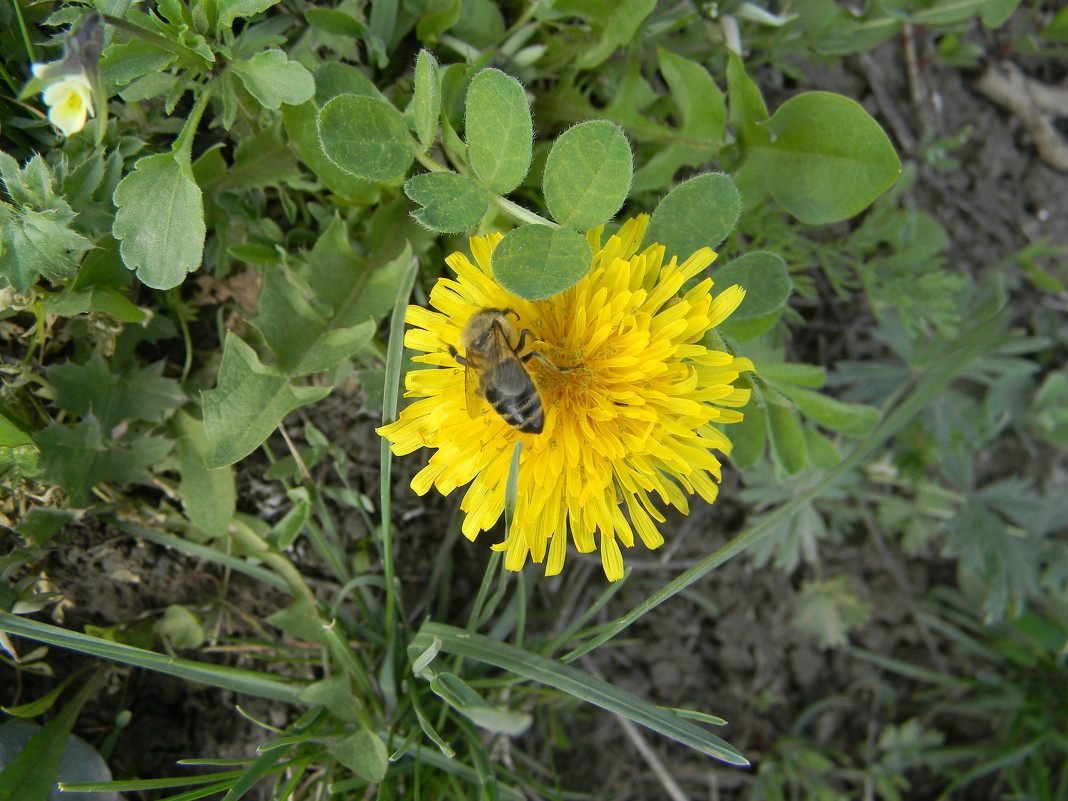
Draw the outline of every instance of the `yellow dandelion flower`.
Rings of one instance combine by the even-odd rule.
[[[442,368],[410,371],[406,379],[406,396],[420,398],[402,411],[397,421],[378,429],[398,456],[426,447],[436,449],[411,486],[420,495],[434,487],[444,495],[468,485],[460,507],[466,514],[461,530],[471,540],[495,525],[504,510],[505,490],[515,443],[521,442],[516,510],[510,532],[493,549],[506,551],[506,568],[519,571],[529,559],[544,564],[547,576],[562,571],[569,532],[578,552],[600,551],[603,568],[610,581],[623,577],[622,547],[634,547],[636,535],[647,548],[656,549],[664,541],[655,523],[665,521],[653,498],[687,513],[687,494],[696,493],[711,503],[716,497],[722,467],[713,450],[729,456],[731,443],[716,425],[740,421],[750,390],[732,386],[741,372],[754,369],[749,360],[703,346],[702,337],[735,310],[745,291],[734,285],[714,297],[707,277],[680,295],[685,282],[705,269],[717,255],[704,247],[679,265],[675,258],[664,265],[664,247],[654,244],[637,253],[650,218],[645,214],[629,221],[601,247],[601,228],[587,235],[594,253],[591,270],[577,285],[549,299],[531,302],[510,294],[493,280],[490,264],[499,233],[470,239],[474,262],[457,252],[445,259],[458,277],[439,279],[430,296],[431,309],[409,306],[405,345],[425,353],[414,360]],[[474,313],[486,309],[510,310],[516,333],[529,328],[535,341],[523,345],[539,352],[560,371],[534,358],[524,362],[544,403],[544,421],[541,433],[521,433],[484,401],[471,417],[465,391],[465,370],[450,350],[465,358],[461,335]]]
[[[95,115],[90,81],[85,71],[75,73],[63,74],[48,84],[42,93],[42,99],[49,108],[48,119],[68,137],[82,130],[88,118]],[[35,76],[46,77],[49,65],[35,63],[32,68]]]

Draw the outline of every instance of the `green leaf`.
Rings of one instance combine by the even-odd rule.
[[[287,377],[274,368],[263,366],[253,350],[237,336],[227,332],[216,388],[202,393],[204,408],[204,424],[208,440],[207,467],[218,468],[232,464],[247,455],[267,439],[288,413],[297,407],[321,400],[330,392],[330,387],[300,387],[291,385]]]
[[[79,520],[79,513],[73,510],[44,507],[31,508],[14,529],[18,534],[38,546],[43,546],[66,525]]]
[[[846,403],[820,393],[798,387],[789,387],[786,392],[806,417],[827,428],[837,431],[850,437],[859,438],[867,436],[878,423],[881,416],[880,411],[873,407],[861,404]]]
[[[189,400],[177,381],[161,375],[165,363],[161,361],[125,373],[117,374],[111,372],[105,359],[97,352],[84,365],[68,362],[51,366],[47,371],[48,378],[57,390],[55,405],[80,417],[86,417],[91,411],[105,431],[109,431],[122,422],[133,420],[161,422],[169,412],[182,406]]]
[[[200,618],[185,607],[177,604],[173,604],[167,607],[163,617],[158,620],[153,627],[154,631],[167,640],[172,648],[197,648],[206,640]]]
[[[746,295],[742,302],[728,320],[737,321],[764,317],[783,308],[792,290],[792,282],[783,259],[776,253],[768,251],[756,251],[742,255],[711,274],[715,283],[721,290],[738,283],[746,289]]]
[[[46,801],[56,786],[62,759],[70,747],[71,731],[84,705],[97,691],[104,677],[104,672],[99,672],[82,684],[77,695],[51,720],[43,727],[34,727],[36,731],[24,746],[15,753],[0,772],[0,801]],[[30,724],[17,723],[4,726],[5,742],[12,731],[11,726],[25,727]],[[84,767],[84,760],[78,759],[79,766]],[[8,752],[6,741],[4,752]]]
[[[247,91],[267,109],[278,109],[283,103],[293,105],[306,102],[314,96],[315,84],[312,76],[302,64],[288,59],[283,50],[271,49],[258,53],[246,60],[231,62],[231,68],[239,78]]]
[[[100,422],[91,414],[74,427],[68,427],[56,421],[34,436],[41,453],[41,460],[49,480],[66,490],[74,507],[84,505],[92,488],[105,481],[114,481],[121,484],[148,483],[152,480],[151,468],[157,468],[173,447],[174,442],[166,438],[143,436],[128,444],[113,443],[106,446]]]
[[[129,41],[110,45],[104,49],[100,61],[102,76],[106,84],[115,87],[123,87],[142,77],[162,76],[165,72],[176,60],[175,54],[141,38],[134,36]]]
[[[859,598],[848,576],[839,576],[831,579],[805,582],[798,596],[798,609],[793,621],[799,630],[815,635],[821,649],[835,648],[846,645],[848,641],[847,634],[849,628],[859,626],[866,622],[871,612],[871,606]]]
[[[225,173],[225,185],[246,188],[280,187],[284,182],[301,180],[302,175],[287,138],[283,135],[280,122],[275,121],[242,138],[234,150],[233,165]]]
[[[529,171],[532,158],[533,132],[532,119],[523,87],[517,80],[496,69],[486,68],[477,73],[469,84],[466,97],[465,133],[471,165],[478,177],[494,192],[505,194],[517,188]]]
[[[13,466],[19,475],[31,476],[40,471],[37,466],[39,451],[30,435],[17,426],[5,416],[5,408],[0,404],[0,476],[6,467]]]
[[[533,720],[531,714],[492,707],[460,677],[448,672],[441,672],[431,682],[431,690],[454,708],[481,728],[497,733],[518,736],[529,728]]]
[[[900,161],[884,131],[858,103],[842,96],[827,92],[808,92],[785,101],[766,124],[767,141],[754,146],[753,154],[765,171],[767,186],[772,195],[785,209],[802,222],[817,225],[848,219],[863,210],[896,181],[900,173]]]
[[[231,27],[234,20],[238,18],[249,18],[263,12],[277,4],[280,0],[217,0],[216,5],[218,16],[217,30]]]
[[[388,766],[388,754],[384,743],[378,735],[366,728],[362,728],[341,740],[328,743],[327,747],[338,760],[358,776],[370,782],[381,782],[385,776]]]
[[[145,284],[156,289],[169,289],[181,284],[186,275],[200,267],[206,232],[201,191],[194,180],[189,162],[173,153],[162,153],[140,159],[133,170],[122,179],[113,196],[118,209],[113,227],[114,238],[121,240],[120,251],[127,269],[136,270],[137,277]]]
[[[592,261],[592,252],[586,239],[576,232],[565,228],[554,229],[544,225],[526,225],[509,231],[493,251],[492,268],[497,282],[511,293],[528,300],[538,300],[552,296],[574,285],[589,271]]]
[[[822,386],[826,380],[826,373],[824,368],[814,365],[789,362],[765,362],[761,361],[757,368],[758,375],[767,380],[778,383],[783,382],[806,387],[816,388]]]
[[[414,218],[429,229],[447,233],[458,233],[473,227],[480,222],[488,210],[490,197],[486,189],[473,178],[450,172],[433,172],[418,174],[409,178],[404,187],[404,191],[409,198],[423,207],[412,212]]]
[[[825,436],[814,428],[807,426],[802,429],[805,436],[807,452],[812,466],[820,470],[830,470],[842,461],[841,454],[836,446]]]
[[[805,436],[796,411],[780,405],[769,404],[766,409],[769,435],[772,451],[778,463],[790,474],[796,474],[803,469],[808,458]]]
[[[376,184],[358,178],[338,168],[326,155],[322,148],[317,131],[317,115],[321,105],[339,94],[359,94],[372,95],[377,91],[367,78],[355,68],[343,64],[329,63],[320,66],[315,72],[316,95],[314,100],[297,105],[282,105],[282,115],[286,134],[293,148],[304,164],[333,192],[348,200],[371,204],[376,200],[379,191]]]
[[[212,470],[207,468],[206,463],[208,447],[205,429],[203,422],[180,410],[175,415],[172,423],[177,443],[178,468],[180,476],[179,492],[185,513],[189,520],[210,538],[218,537],[225,534],[236,510],[236,491],[233,470],[228,466]]]
[[[626,135],[614,124],[605,120],[594,120],[581,123],[567,130],[556,139],[548,156],[544,170],[543,189],[547,206],[553,218],[562,225],[585,230],[603,224],[619,211],[627,197],[633,175],[632,155]]]
[[[372,97],[343,94],[335,97],[324,104],[318,114],[317,127],[321,147],[328,158],[343,171],[362,179],[374,181],[388,181],[402,178],[415,156],[403,117],[390,103]]]
[[[441,110],[441,91],[438,65],[433,55],[427,49],[421,49],[417,57],[414,80],[412,107],[412,114],[417,135],[424,152],[436,141],[439,117]]]
[[[392,308],[394,289],[398,274],[411,258],[407,246],[397,258],[375,270],[361,257],[354,253],[348,240],[346,224],[335,215],[309,255],[288,276],[281,271],[267,272],[258,302],[259,314],[251,322],[261,333],[276,357],[275,368],[285,375],[300,375],[328,369],[362,349],[374,334],[376,322]]]
[[[86,291],[74,291],[68,286],[63,292],[47,297],[42,305],[46,313],[70,317],[93,312],[103,312],[123,322],[136,324],[144,321],[147,315],[145,310],[136,306],[121,292],[113,287],[94,287]]]
[[[561,691],[574,698],[599,707],[638,723],[702,753],[733,765],[749,765],[746,759],[728,743],[665,709],[655,706],[620,688],[595,678],[571,666],[473,632],[437,623],[425,623],[409,645],[409,654],[419,655],[431,645],[436,637],[440,640],[443,651],[494,666]]]
[[[726,433],[733,445],[730,457],[731,462],[742,470],[756,465],[764,453],[767,436],[767,426],[764,408],[751,403],[743,409],[743,420],[728,427]]]
[[[666,247],[665,260],[675,256],[684,260],[701,248],[718,246],[734,228],[740,215],[741,203],[739,193],[728,176],[718,173],[710,173],[691,178],[672,189],[653,212],[645,239],[646,244],[658,243]]]
[[[728,50],[727,78],[729,105],[729,119],[739,144],[744,150],[767,141],[767,134],[759,125],[768,119],[768,111],[759,88],[746,73],[741,57],[732,50]]]
[[[593,24],[600,31],[597,40],[592,46],[584,46],[579,51],[575,66],[580,69],[591,69],[603,63],[619,48],[635,40],[641,24],[652,12],[656,4],[654,0],[616,0],[612,2],[590,2],[586,0],[558,0],[552,4],[553,10],[561,14],[574,15]]]
[[[679,168],[686,166],[702,167],[714,159],[725,144],[727,116],[725,96],[703,65],[658,47],[658,65],[669,90],[670,101],[678,108],[676,130],[653,121],[641,121],[638,126],[635,137],[655,136],[657,141],[664,142],[639,170],[635,177],[632,191],[647,190],[658,191],[672,183]]]
[[[76,214],[63,197],[55,193],[53,172],[42,157],[36,154],[21,170],[14,158],[0,150],[0,177],[16,206],[0,201],[0,276],[19,292],[25,292],[35,283],[39,275],[55,280],[67,279],[76,272],[79,258],[92,247],[89,240],[69,227]]]
[[[345,11],[333,8],[319,8],[309,7],[304,10],[305,18],[311,26],[326,33],[359,39],[364,37],[367,33],[367,28],[363,23],[351,14]]]

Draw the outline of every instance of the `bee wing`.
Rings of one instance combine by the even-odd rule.
[[[478,359],[472,356],[470,351],[466,357],[465,376],[465,391],[467,412],[472,419],[480,416],[483,406],[483,395],[481,387],[482,366]]]
[[[490,372],[494,372],[494,381],[498,383],[499,369],[503,361],[515,362],[516,366],[522,369],[502,329],[495,325],[486,332],[485,338],[478,340],[478,347],[470,346],[465,357],[467,364],[465,371],[465,390],[467,410],[470,417],[475,418],[481,416],[485,395],[485,385],[486,377]]]

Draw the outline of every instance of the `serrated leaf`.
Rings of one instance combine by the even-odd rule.
[[[792,281],[781,256],[771,251],[755,251],[743,255],[715,271],[712,276],[717,286],[726,287],[736,284],[745,287],[746,295],[736,311],[732,313],[730,320],[739,321],[760,318],[780,310],[786,303],[792,289]]]
[[[118,209],[113,227],[113,236],[121,241],[120,250],[124,264],[145,284],[156,289],[170,289],[182,283],[186,275],[200,267],[206,234],[202,194],[194,179],[188,161],[172,153],[162,153],[140,159],[132,172],[125,176],[115,190],[114,201]]]
[[[315,85],[311,73],[300,63],[289,59],[282,50],[270,49],[258,53],[246,60],[231,62],[231,68],[241,81],[246,90],[267,109],[277,109],[283,104],[295,105],[311,100],[315,91]]]
[[[69,228],[63,214],[54,210],[41,212],[26,208],[17,213],[7,204],[0,202],[0,275],[19,292],[27,291],[36,281],[40,274],[55,281],[71,277],[77,271],[77,260],[91,245],[88,239]]]
[[[2,412],[4,407],[0,406],[0,471],[9,466],[13,466],[20,475],[32,476],[39,472],[37,466],[39,451],[31,436],[12,422]]]
[[[262,365],[253,350],[237,336],[227,332],[216,388],[202,393],[204,408],[204,424],[208,440],[207,467],[217,468],[232,464],[244,457],[266,440],[289,412],[298,407],[320,400],[329,393],[330,387],[292,386],[287,376],[273,368]]]
[[[92,488],[105,481],[114,481],[122,484],[150,482],[152,478],[150,468],[158,466],[174,445],[173,441],[158,437],[141,437],[128,444],[112,443],[106,446],[100,422],[91,414],[74,427],[69,427],[55,421],[33,437],[41,451],[41,461],[49,480],[66,490],[74,507],[84,505]]]
[[[317,127],[320,144],[326,156],[341,170],[364,180],[379,181],[394,180],[403,176],[414,158],[414,152],[402,116],[391,104],[373,97],[344,94],[333,98],[323,105],[317,117]]]
[[[161,422],[169,412],[182,406],[189,400],[177,381],[162,376],[164,362],[158,362],[120,374],[112,373],[103,357],[95,352],[84,365],[68,362],[51,366],[47,371],[48,378],[57,390],[56,405],[80,417],[85,417],[91,412],[105,430],[109,431],[122,422],[133,420]]]
[[[276,121],[241,139],[234,151],[233,165],[226,173],[226,181],[229,186],[248,188],[278,187],[285,182],[299,180],[302,175],[288,140],[282,133],[281,124]]]
[[[441,92],[438,63],[429,50],[421,49],[417,57],[414,80],[412,110],[416,132],[424,153],[436,139],[441,106]]]
[[[505,194],[517,188],[529,171],[532,158],[533,134],[532,119],[523,87],[517,80],[496,69],[486,68],[477,73],[468,86],[465,104],[465,135],[470,163],[477,176],[494,192]]]
[[[734,228],[740,215],[741,203],[739,193],[728,176],[718,173],[710,173],[691,178],[672,189],[653,212],[645,239],[645,244],[658,243],[666,248],[665,259],[676,256],[682,261],[701,248],[718,246]]]
[[[605,120],[592,120],[573,126],[556,139],[548,156],[544,170],[543,189],[547,206],[553,218],[562,225],[585,230],[601,225],[615,215],[625,202],[634,175],[630,146],[626,136],[615,124]]]
[[[469,177],[450,172],[432,172],[418,174],[409,178],[404,187],[404,191],[409,198],[423,207],[411,212],[413,217],[428,228],[445,233],[458,233],[476,225],[481,221],[489,207],[489,192],[475,180]]]
[[[497,282],[511,293],[528,300],[538,300],[552,296],[574,285],[589,271],[592,261],[592,252],[586,239],[573,230],[564,228],[554,229],[544,225],[527,225],[509,231],[492,252],[492,269]]]
[[[866,208],[895,182],[900,174],[900,161],[885,133],[876,121],[854,100],[829,92],[808,92],[787,100],[765,124],[767,139],[753,146],[753,156],[763,163],[768,190],[785,209],[802,222],[817,225],[848,219]]]
[[[218,537],[225,533],[233,517],[236,507],[236,491],[233,470],[228,466],[212,470],[206,467],[207,447],[207,438],[203,422],[180,410],[174,415],[173,422],[177,443],[178,468],[180,476],[179,492],[185,513],[191,522],[209,537]]]

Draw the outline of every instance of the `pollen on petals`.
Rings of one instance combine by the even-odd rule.
[[[586,234],[594,253],[589,274],[575,286],[551,298],[533,303],[513,296],[493,281],[490,261],[500,233],[471,238],[471,258],[456,252],[446,259],[456,278],[440,278],[429,297],[429,308],[409,307],[405,345],[426,354],[415,359],[438,367],[409,373],[405,395],[416,398],[395,421],[378,429],[398,455],[424,447],[433,449],[427,466],[412,480],[413,489],[422,494],[434,487],[444,495],[464,485],[462,532],[470,539],[497,525],[503,513],[506,482],[516,443],[522,443],[518,465],[516,507],[510,530],[491,548],[505,552],[505,567],[518,571],[529,561],[544,564],[547,576],[563,571],[569,541],[581,554],[598,550],[606,577],[614,582],[624,576],[624,548],[658,548],[664,541],[657,524],[666,520],[657,505],[669,505],[688,513],[688,496],[696,494],[710,502],[717,496],[722,464],[714,453],[729,454],[732,444],[718,425],[739,421],[750,389],[733,385],[744,372],[754,370],[749,360],[703,346],[704,335],[738,308],[745,291],[736,285],[714,294],[711,280],[691,281],[717,257],[706,247],[684,260],[664,262],[664,247],[652,243],[639,252],[650,219],[645,214],[625,222],[618,233],[604,241],[602,228]],[[531,330],[536,348],[553,366],[533,358],[524,363],[540,394],[545,426],[540,434],[518,432],[484,401],[469,412],[464,370],[447,349],[460,347],[462,331],[474,313],[485,308],[514,310],[516,331]]]

